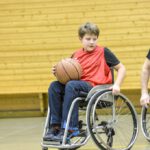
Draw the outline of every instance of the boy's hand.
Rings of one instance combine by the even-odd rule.
[[[120,86],[119,86],[115,84],[111,87],[109,88],[112,89],[112,93],[115,95],[119,94],[120,92]]]
[[[148,103],[150,103],[150,97],[148,93],[142,93],[140,100],[140,104],[143,106],[148,107]]]
[[[52,74],[56,75],[56,66],[53,66],[51,70]]]

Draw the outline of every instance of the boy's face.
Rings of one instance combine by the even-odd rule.
[[[83,45],[84,50],[89,52],[94,50],[97,44],[98,38],[96,35],[92,34],[93,35],[87,34],[86,34],[82,37],[84,38],[80,38],[81,42]]]

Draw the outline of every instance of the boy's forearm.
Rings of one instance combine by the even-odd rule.
[[[117,86],[121,86],[122,83],[124,79],[126,74],[126,70],[124,66],[122,66],[122,67],[118,69],[117,76],[117,78],[114,84],[119,85]]]
[[[143,94],[144,93],[148,93],[148,88],[149,74],[150,74],[148,69],[144,68],[142,69],[141,78],[141,93]]]

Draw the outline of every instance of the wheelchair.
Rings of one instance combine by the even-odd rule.
[[[143,105],[141,112],[141,126],[142,132],[145,138],[150,142],[150,110],[149,106],[148,108],[144,106]]]
[[[99,85],[92,88],[90,92],[88,93],[81,92],[81,96],[74,99],[71,105],[68,116],[65,130],[62,142],[52,141],[45,141],[42,139],[41,145],[43,150],[48,150],[48,148],[56,148],[60,150],[75,150],[86,144],[90,138],[91,138],[98,148],[104,150],[130,150],[135,142],[138,134],[138,127],[137,114],[133,105],[127,97],[121,93],[117,95],[113,95],[111,90],[108,88],[112,85]],[[79,106],[79,126],[80,134],[69,139],[67,136],[68,129],[71,116],[74,106],[77,102]],[[43,138],[47,132],[50,126],[49,121],[50,116],[49,115],[50,110],[48,107],[48,115],[47,115],[43,134]]]

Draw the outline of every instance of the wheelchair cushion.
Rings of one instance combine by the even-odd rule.
[[[86,107],[88,103],[91,98],[95,93],[106,89],[112,86],[112,84],[107,84],[103,85],[98,85],[92,88],[89,92],[88,94],[88,92],[80,91],[79,96],[83,98],[83,101],[80,101],[79,106],[81,108]],[[102,103],[97,105],[99,105],[99,108],[109,107],[112,106],[112,103],[110,102],[112,98],[112,96],[110,95],[106,96],[108,95],[104,96],[103,95],[101,102]],[[108,99],[110,100],[107,100]]]

